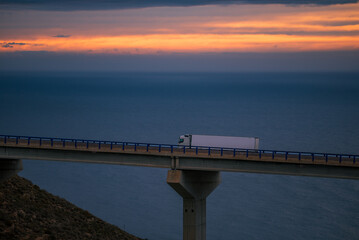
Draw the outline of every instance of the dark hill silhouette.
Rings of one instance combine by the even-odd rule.
[[[14,176],[6,181],[0,183],[0,239],[34,239],[38,240],[55,239],[112,239],[135,240],[140,240],[140,239],[122,230],[115,226],[105,222],[86,211],[81,209],[61,198],[53,195],[41,189],[27,180],[18,176]]]

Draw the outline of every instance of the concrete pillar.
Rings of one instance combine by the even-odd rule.
[[[22,162],[20,159],[2,159],[1,157],[0,162],[0,181],[3,181],[9,178],[17,173],[23,169]]]
[[[220,172],[210,171],[200,171],[178,170],[168,170],[167,183],[179,194],[183,197],[183,240],[206,240],[206,198],[220,183]]]

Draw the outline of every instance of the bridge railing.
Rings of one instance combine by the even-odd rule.
[[[277,155],[284,156],[285,160],[292,159],[302,160],[304,158],[308,159],[309,157],[314,162],[317,158],[324,159],[327,163],[329,160],[333,161],[333,158],[340,163],[343,161],[352,161],[354,165],[359,157],[359,155],[349,154],[322,153],[314,152],[282,151],[284,150],[266,150],[262,149],[256,150],[251,149],[229,148],[195,146],[187,146],[168,144],[145,143],[112,141],[94,140],[82,139],[60,138],[25,136],[4,135],[0,135],[0,139],[6,144],[11,141],[19,145],[19,141],[26,141],[29,146],[33,141],[37,141],[40,146],[46,141],[52,147],[56,144],[60,143],[64,147],[70,143],[77,147],[79,143],[85,144],[88,149],[90,144],[94,146],[94,143],[99,150],[104,146],[108,147],[109,145],[111,150],[115,148],[121,148],[124,150],[129,147],[132,147],[135,152],[138,147],[146,148],[146,152],[153,151],[161,152],[163,151],[180,153],[185,154],[189,152],[197,155],[204,152],[210,156],[214,154],[222,156],[226,155],[235,157],[239,154],[244,155],[248,158],[249,156],[254,154],[260,158],[265,157],[267,158],[271,156],[273,160]]]

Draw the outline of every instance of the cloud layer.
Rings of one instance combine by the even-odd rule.
[[[9,11],[9,15],[4,15],[0,24],[0,43],[4,42],[0,51],[36,51],[67,52],[129,54],[150,54],[228,52],[286,52],[359,50],[359,4],[348,4],[346,5],[313,6],[261,5],[249,5],[178,7],[131,9],[104,11],[78,11],[64,12],[42,11]],[[5,43],[28,43],[23,45]]]
[[[41,5],[42,1],[33,0],[31,4],[25,5],[31,8],[43,8],[39,10],[20,10],[25,1],[18,1],[20,8],[10,9],[15,4],[2,8],[7,1],[0,0],[0,70],[63,70],[74,71],[78,70],[119,71],[329,71],[356,71],[359,60],[359,4],[333,4],[338,1],[315,1],[318,5],[307,4],[295,5],[298,1],[284,1],[293,5],[281,4],[206,5],[187,7],[142,8],[141,2],[120,2],[116,7],[133,6],[137,9],[119,9],[102,11],[94,7],[92,11],[45,11],[50,5]],[[51,6],[61,7],[65,10],[77,10],[81,1],[66,1],[62,4],[55,0]],[[198,1],[194,3],[184,2],[189,5],[209,3],[211,1]],[[90,9],[97,4],[90,0],[85,8]],[[150,1],[154,4],[165,5],[166,1]],[[250,1],[240,1],[245,4]],[[262,3],[254,0],[250,2]]]
[[[103,1],[91,0],[84,1],[76,0],[56,0],[52,1],[44,0],[34,0],[30,1],[26,0],[0,0],[0,6],[4,7],[13,8],[49,10],[71,11],[80,10],[104,10],[123,9],[134,8],[157,7],[180,6],[218,5],[237,4],[270,4],[301,5],[305,4],[324,5],[354,3],[359,2],[356,0],[225,0],[221,1],[215,0],[146,0],[122,0],[118,1],[114,0],[101,0]]]

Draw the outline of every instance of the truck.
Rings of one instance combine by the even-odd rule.
[[[229,148],[234,148],[245,149],[258,150],[259,144],[259,137],[245,137],[223,136],[200,135],[186,134],[180,136],[178,141],[178,145],[182,146],[193,147],[206,147]]]

